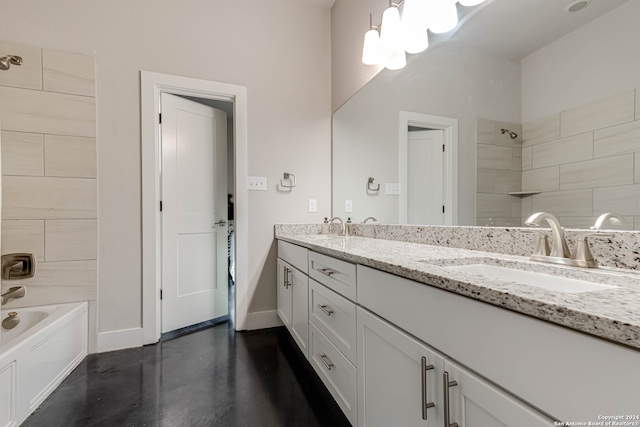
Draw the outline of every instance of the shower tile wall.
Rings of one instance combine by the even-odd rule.
[[[23,56],[23,66],[13,66],[7,71],[0,71],[0,123],[2,151],[2,253],[31,252],[36,254],[38,265],[36,277],[21,281],[3,282],[4,286],[22,284],[27,286],[27,297],[10,303],[14,307],[64,302],[95,300],[97,293],[97,196],[96,161],[95,61],[93,57],[0,41],[0,56],[10,54]]]
[[[477,182],[476,205],[476,225],[513,226],[520,224],[522,214],[520,197],[507,194],[509,192],[520,191],[521,187],[522,165],[523,160],[522,155],[521,125],[494,121],[483,119],[477,119]],[[519,134],[517,138],[511,139],[508,134],[502,134],[500,130],[504,128],[509,129]]]
[[[640,114],[640,89],[628,91],[534,121],[523,124],[523,157],[522,190],[541,190],[542,193],[522,199],[522,216],[526,217],[533,212],[546,211],[554,213],[565,227],[576,228],[587,228],[593,225],[598,215],[605,212],[616,212],[626,216],[628,229],[640,229]]]

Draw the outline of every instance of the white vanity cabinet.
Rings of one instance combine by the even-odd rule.
[[[277,314],[288,329],[304,355],[308,358],[309,336],[308,309],[308,287],[309,280],[306,273],[308,254],[307,249],[286,242],[278,241],[277,277]]]
[[[379,427],[394,426],[421,426],[425,427],[442,426],[442,387],[438,387],[443,371],[444,358],[419,341],[365,310],[358,308],[357,318],[358,322],[358,426]]]
[[[455,423],[460,427],[547,427],[553,424],[553,420],[539,413],[520,401],[442,355],[406,333],[362,308],[358,308],[359,379],[358,384],[358,426],[369,427],[396,425],[409,426],[439,426]],[[446,374],[449,387],[444,389]]]

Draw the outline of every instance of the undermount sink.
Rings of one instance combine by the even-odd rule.
[[[464,265],[459,265],[447,266],[443,268],[504,280],[517,283],[523,285],[532,286],[562,292],[575,294],[616,288],[616,286],[601,284],[578,279],[574,279],[536,272],[498,266],[483,264],[468,264]]]

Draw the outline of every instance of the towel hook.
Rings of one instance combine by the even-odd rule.
[[[296,187],[296,179],[295,174],[285,172],[284,174],[284,178],[280,180],[280,183],[281,187],[287,188],[291,188]],[[290,185],[287,185],[283,182],[287,180],[291,181],[290,182]]]
[[[380,189],[380,184],[377,184],[377,187],[373,188],[372,185],[374,181],[374,178],[369,176],[367,186],[367,190],[374,192],[378,192]]]

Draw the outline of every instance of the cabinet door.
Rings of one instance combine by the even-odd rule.
[[[554,425],[554,420],[543,415],[527,405],[450,360],[445,360],[444,370],[448,375],[451,386],[448,387],[450,423],[456,423],[461,427],[546,427]]]
[[[297,269],[290,267],[289,280],[290,285],[287,289],[290,291],[292,303],[290,332],[307,359],[308,357],[308,338],[309,334],[308,307],[308,276]]]
[[[405,427],[418,426],[425,427],[442,426],[442,386],[443,358],[421,343],[405,333],[363,309],[357,308],[358,338],[358,426],[375,427],[401,426]],[[426,408],[426,403],[434,402],[432,407]]]
[[[277,263],[277,312],[279,317],[287,328],[291,329],[292,319],[292,291],[290,285],[290,281],[293,269],[289,264],[278,258]]]

